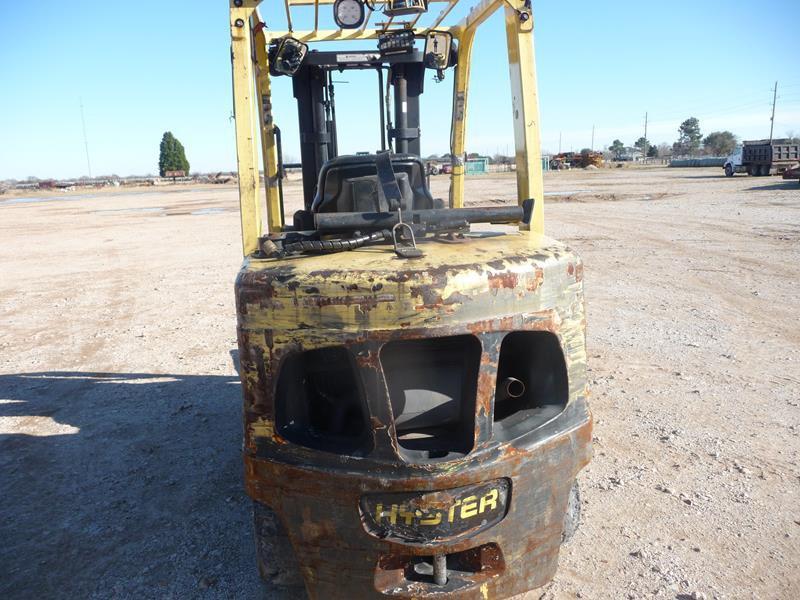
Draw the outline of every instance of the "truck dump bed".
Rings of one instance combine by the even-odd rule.
[[[788,166],[800,162],[800,144],[787,140],[759,140],[757,141],[747,141],[743,142],[743,154],[742,159],[743,163],[753,163],[779,165],[783,165]]]

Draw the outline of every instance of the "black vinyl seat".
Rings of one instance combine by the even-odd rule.
[[[312,206],[312,213],[327,212],[385,212],[393,210],[384,195],[377,171],[375,154],[342,156],[329,160],[320,171],[316,194]],[[434,200],[428,189],[425,174],[425,165],[419,157],[407,154],[391,155],[391,163],[401,195],[401,208],[405,210],[438,208],[441,203]]]

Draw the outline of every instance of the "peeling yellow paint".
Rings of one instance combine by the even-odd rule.
[[[297,257],[286,260],[247,260],[240,274],[240,282],[246,287],[270,286],[264,293],[244,296],[245,310],[239,314],[239,326],[246,331],[273,330],[278,336],[282,332],[311,341],[308,328],[356,332],[456,324],[494,317],[532,313],[558,307],[559,319],[568,319],[575,310],[582,312],[582,282],[567,272],[567,264],[579,264],[579,258],[563,245],[543,236],[534,234],[507,234],[502,236],[474,238],[459,244],[447,245],[431,241],[420,244],[427,256],[414,262],[397,258],[389,246],[330,255]]]
[[[250,432],[252,437],[262,437],[272,439],[274,435],[274,422],[266,419],[262,417],[250,423]]]
[[[426,255],[414,261],[399,259],[388,245],[330,255],[294,257],[282,260],[249,258],[244,264],[237,282],[239,331],[247,340],[248,351],[242,354],[241,369],[244,384],[254,398],[272,394],[272,356],[283,356],[290,352],[350,343],[357,338],[387,339],[403,332],[426,331],[425,336],[530,329],[549,330],[558,336],[569,372],[569,403],[586,393],[585,317],[583,295],[583,268],[580,258],[563,244],[536,233],[475,235],[461,243],[445,244],[430,240],[419,243]],[[248,445],[255,438],[282,441],[271,420],[260,418],[248,426]]]

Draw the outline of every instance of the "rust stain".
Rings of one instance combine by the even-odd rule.
[[[583,263],[579,263],[576,268],[575,271],[575,277],[576,281],[583,281],[583,277],[584,269]]]
[[[530,292],[534,292],[540,287],[544,280],[544,272],[542,268],[536,267],[533,272],[526,275],[525,282],[525,287],[526,291]]]
[[[415,307],[416,310],[421,310],[439,307],[444,303],[440,291],[431,285],[423,285],[421,286],[410,286],[410,294],[415,297],[421,298],[422,302]]]
[[[518,274],[511,272],[505,272],[501,273],[497,273],[488,275],[488,284],[490,289],[498,289],[503,288],[512,289],[517,287],[518,283]]]
[[[308,544],[316,544],[323,540],[327,540],[336,539],[336,528],[333,522],[329,520],[315,521],[312,519],[310,507],[304,507],[302,513],[302,521],[300,527],[300,531],[304,542]]]

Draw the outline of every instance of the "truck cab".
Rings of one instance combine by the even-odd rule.
[[[725,161],[723,167],[726,176],[731,177],[736,173],[740,173],[745,171],[742,163],[743,149],[742,145],[737,145],[733,153],[728,156]]]

